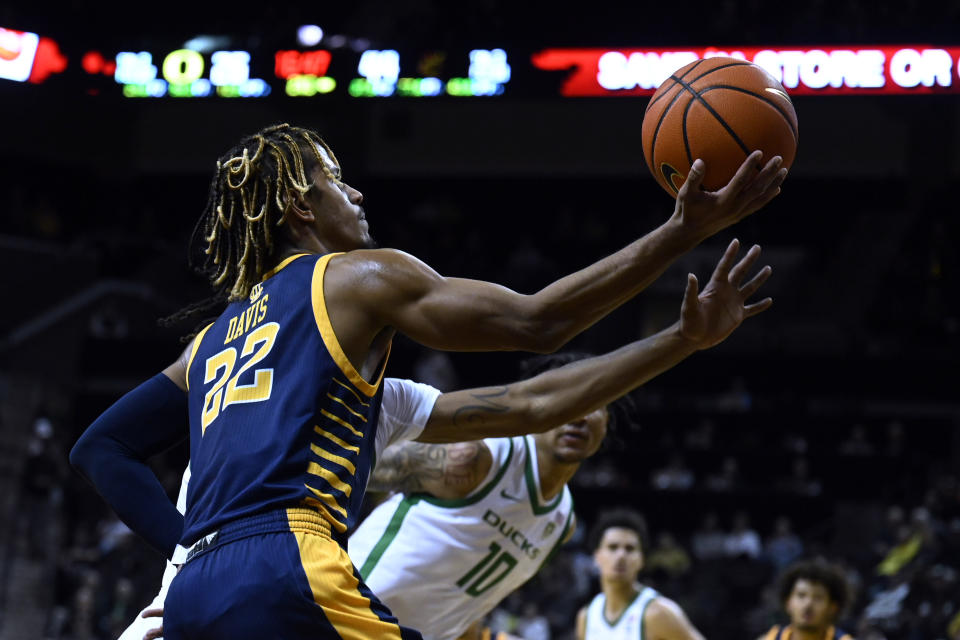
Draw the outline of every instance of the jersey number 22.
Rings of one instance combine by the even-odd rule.
[[[216,378],[216,382],[205,395],[201,421],[202,433],[231,404],[266,401],[271,396],[273,383],[273,369],[254,369],[254,380],[252,384],[242,385],[238,383],[239,377],[254,365],[266,357],[274,346],[279,327],[279,323],[271,322],[261,326],[247,335],[239,357],[242,359],[253,354],[251,358],[241,365],[234,375],[233,371],[238,359],[237,348],[230,347],[210,357],[206,360],[204,383],[209,383]],[[222,369],[223,373],[217,378],[218,374]]]

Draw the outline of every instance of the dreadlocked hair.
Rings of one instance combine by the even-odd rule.
[[[206,207],[196,225],[191,240],[191,266],[208,278],[217,293],[225,293],[229,302],[247,297],[253,285],[260,281],[274,253],[274,233],[285,221],[292,193],[305,194],[312,185],[304,160],[304,150],[309,152],[327,177],[339,182],[321,156],[319,149],[324,149],[336,164],[336,158],[327,143],[315,132],[283,123],[272,126],[244,139],[218,160]]]
[[[619,448],[629,448],[632,443],[625,437],[631,433],[639,430],[636,404],[629,394],[620,397],[607,405],[608,415],[608,437],[604,442],[604,447],[615,446]],[[527,379],[553,369],[596,356],[587,352],[570,350],[534,356],[524,360],[519,365],[522,379]]]
[[[313,186],[305,159],[312,158],[328,178],[340,184],[340,179],[323,160],[320,149],[324,150],[335,164],[340,165],[329,145],[314,131],[283,123],[271,126],[245,138],[217,160],[205,207],[193,230],[189,245],[189,266],[209,280],[214,290],[212,297],[187,307],[165,320],[172,323],[247,297],[252,287],[261,280],[275,254],[277,228],[285,222],[288,209],[295,194],[304,195]]]

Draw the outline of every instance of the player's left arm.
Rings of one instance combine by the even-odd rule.
[[[70,462],[80,474],[90,481],[123,522],[166,557],[170,557],[182,533],[184,519],[168,497],[158,478],[147,464],[149,458],[166,450],[183,440],[188,434],[183,426],[187,415],[186,370],[192,344],[177,360],[163,371],[120,398],[91,424],[74,445],[70,453]]]
[[[659,596],[648,605],[643,620],[647,636],[652,640],[705,640],[703,635],[695,628],[678,604],[671,599]]]
[[[378,460],[367,487],[371,491],[398,491],[406,493],[426,493],[441,499],[459,499],[465,497],[478,487],[493,464],[492,453],[483,442],[477,441],[448,444],[429,444],[408,441],[392,445],[385,449]]]

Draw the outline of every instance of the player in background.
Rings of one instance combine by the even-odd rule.
[[[620,509],[602,514],[594,526],[590,538],[590,546],[594,551],[594,560],[600,575],[601,590],[586,607],[579,611],[576,620],[577,640],[703,640],[703,636],[691,623],[677,603],[638,581],[638,576],[643,566],[645,545],[648,539],[645,520],[635,511]]]
[[[853,640],[852,635],[834,626],[850,599],[850,588],[841,568],[819,561],[802,561],[786,569],[779,582],[779,594],[780,602],[791,621],[787,626],[775,625],[758,640]]]
[[[526,296],[487,282],[442,277],[424,263],[400,251],[374,249],[359,191],[344,183],[333,151],[315,132],[279,124],[248,137],[218,160],[207,204],[190,241],[195,267],[209,279],[215,293],[210,306],[226,301],[226,310],[194,338],[177,361],[110,407],[78,442],[70,457],[131,528],[169,557],[179,540],[189,553],[166,599],[165,627],[170,640],[197,634],[232,637],[418,637],[417,632],[401,628],[357,576],[342,546],[355,521],[370,469],[384,373],[393,336],[398,331],[427,346],[446,350],[519,350],[552,351],[646,287],[672,260],[705,238],[756,211],[776,196],[786,173],[776,156],[761,167],[759,151],[750,155],[732,181],[717,193],[701,190],[704,164],[697,160],[667,222],[619,252]],[[189,415],[192,470],[185,520],[170,503],[145,460],[182,439],[182,418]],[[459,440],[462,424],[482,424],[495,414],[526,410],[494,388],[497,410],[472,398],[442,414],[449,440]],[[677,328],[660,334],[644,349],[657,366],[670,367],[699,346]],[[573,402],[566,413],[552,414],[544,430],[593,410]],[[687,287],[698,297],[695,277]]]

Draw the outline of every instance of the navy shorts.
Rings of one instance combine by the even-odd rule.
[[[385,605],[379,602],[363,582],[343,548],[332,538],[329,523],[312,509],[293,508],[273,511],[242,519],[225,525],[208,547],[190,559],[173,580],[165,601],[163,625],[165,640],[276,640],[319,639],[366,640],[373,639],[422,640],[419,632],[400,626]]]

